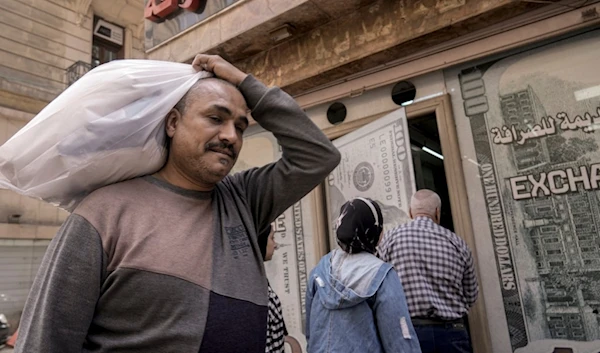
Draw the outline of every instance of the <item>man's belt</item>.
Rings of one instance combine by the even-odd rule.
[[[413,317],[415,318],[411,318],[413,325],[421,325],[425,326],[434,325],[459,324],[465,324],[465,322],[464,318],[455,319],[451,320],[446,320],[438,318]]]

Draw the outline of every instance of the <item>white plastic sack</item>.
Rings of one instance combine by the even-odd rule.
[[[101,65],[82,77],[48,105],[31,121],[0,147],[0,188],[7,188],[24,195],[45,200],[71,212],[84,196],[102,186],[156,172],[165,164],[166,156],[164,123],[167,114],[197,80],[210,75],[205,72],[196,72],[191,65],[170,62],[143,60],[120,60]]]

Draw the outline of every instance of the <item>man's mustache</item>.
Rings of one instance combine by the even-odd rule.
[[[234,149],[234,147],[232,144],[228,144],[224,142],[210,142],[205,145],[205,150],[210,150],[227,154],[232,158],[235,159],[237,158],[237,154]]]

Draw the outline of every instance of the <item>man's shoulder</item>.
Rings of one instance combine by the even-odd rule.
[[[442,226],[438,224],[435,224],[437,231],[437,233],[446,237],[452,245],[456,248],[462,253],[466,251],[470,251],[470,250],[465,240],[449,229]]]
[[[258,167],[254,167],[247,169],[230,174],[223,178],[220,182],[216,184],[217,189],[234,191],[235,192],[239,192],[239,189],[243,183],[244,184],[249,175],[252,175],[255,171],[259,169]]]
[[[412,232],[416,229],[420,228],[420,227],[419,223],[418,225],[415,220],[413,220],[399,225],[389,230],[388,233],[389,235],[393,235],[395,236]]]
[[[233,173],[228,175],[216,185],[216,189],[221,195],[227,199],[234,199],[245,198],[246,193],[246,189],[250,179],[259,176],[265,176],[264,171],[274,168],[275,163],[270,163],[262,167],[254,167]]]
[[[408,234],[412,234],[414,227],[415,226],[411,224],[415,221],[412,221],[399,225],[387,231],[383,236],[381,243],[378,248],[382,250],[392,247],[397,241],[401,239]]]
[[[122,199],[124,196],[129,197],[134,196],[137,191],[146,187],[148,183],[146,182],[140,177],[105,186],[98,189],[89,194],[81,203],[90,203],[99,202],[106,200]]]
[[[102,187],[92,192],[84,198],[73,212],[75,214],[79,214],[85,217],[91,212],[96,213],[100,213],[123,203],[133,202],[138,199],[143,192],[149,185],[142,177],[133,179],[113,184]]]
[[[431,220],[423,218],[418,218],[411,221],[400,225],[392,229],[388,232],[389,238],[395,238],[400,237],[404,235],[413,235],[417,233],[422,234],[437,234],[442,235],[453,240],[464,242],[460,237],[450,230],[436,223]]]
[[[455,241],[457,241],[461,243],[466,244],[463,239],[454,232],[451,230],[441,225],[435,223],[435,227],[437,231],[438,232],[445,235],[451,239]]]

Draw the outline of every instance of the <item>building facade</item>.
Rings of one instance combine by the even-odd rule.
[[[51,0],[46,1],[26,0],[7,0],[0,2],[0,145],[6,141],[29,121],[70,84],[92,67],[117,58],[144,58],[143,33],[144,29],[143,10],[143,1]],[[29,289],[47,245],[69,213],[46,203],[16,194],[7,190],[0,190],[0,312],[7,316],[12,327],[16,328]]]

